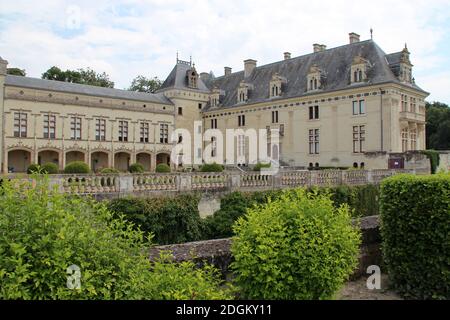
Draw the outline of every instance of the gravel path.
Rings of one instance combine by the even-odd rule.
[[[388,289],[389,287],[389,280],[387,275],[381,275],[381,289],[369,290],[366,285],[367,277],[361,277],[360,279],[348,282],[338,295],[336,299],[343,300],[403,300],[396,293]]]

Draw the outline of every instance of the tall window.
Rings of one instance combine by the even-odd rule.
[[[361,82],[363,79],[362,69],[361,71],[359,68],[354,71],[354,82]]]
[[[145,143],[149,142],[149,123],[145,122],[141,122],[140,127],[140,142],[145,142]]]
[[[319,106],[310,106],[309,109],[309,118],[310,120],[315,119],[319,119]]]
[[[407,95],[402,94],[401,97],[401,111],[404,112],[408,111],[408,102]]]
[[[353,115],[360,115],[365,114],[365,102],[364,100],[361,100],[357,101],[353,101],[352,103]]]
[[[239,135],[238,138],[238,156],[241,157],[245,156],[245,135]]]
[[[45,114],[44,117],[43,136],[44,138],[49,139],[55,139],[56,123],[56,116],[54,115],[49,114]]]
[[[27,135],[27,114],[22,112],[15,112],[14,115],[14,137],[26,137]]]
[[[71,117],[71,128],[70,126],[71,134],[71,139],[76,140],[81,140],[81,135],[82,125],[81,118],[77,117]]]
[[[402,152],[404,152],[408,151],[408,135],[409,133],[407,127],[406,129],[402,129],[401,133],[402,145]]]
[[[353,126],[353,152],[356,153],[360,153],[364,152],[365,148],[365,125],[362,125],[358,126]]]
[[[245,115],[239,115],[238,118],[238,126],[245,126]]]
[[[119,121],[119,141],[127,142],[128,140],[128,121]]]
[[[183,108],[182,107],[178,107],[178,115],[183,115]]]
[[[95,139],[98,141],[105,141],[106,139],[106,120],[104,119],[96,119],[95,124]]]
[[[417,150],[417,131],[414,129],[413,128],[410,132],[410,150]]]
[[[161,124],[160,127],[160,143],[168,143],[168,124]]]
[[[310,129],[309,132],[309,153],[312,154],[319,154],[319,129]]]
[[[272,123],[278,123],[278,111],[272,111]]]
[[[211,128],[213,129],[217,129],[217,119],[211,119]]]
[[[410,97],[410,112],[415,113],[416,113],[416,98]]]

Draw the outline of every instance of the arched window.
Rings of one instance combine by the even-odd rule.
[[[355,161],[353,164],[353,168],[358,168],[358,165]]]
[[[362,76],[362,70],[358,70],[360,71],[358,73],[359,77],[358,81],[362,81],[363,77]]]
[[[357,79],[357,71],[355,71],[354,74],[354,82],[355,82],[359,81]]]
[[[314,90],[317,89],[317,79],[314,79]]]
[[[365,165],[365,163],[363,162],[360,163],[360,168],[363,169],[364,169]]]
[[[313,81],[311,78],[310,83],[310,90],[313,90]]]

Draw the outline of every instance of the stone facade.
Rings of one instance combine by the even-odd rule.
[[[287,52],[281,61],[259,67],[254,59],[244,60],[244,71],[234,72],[226,66],[224,76],[216,78],[206,73],[198,74],[193,63],[179,60],[157,93],[149,94],[6,75],[7,62],[0,58],[0,93],[1,131],[0,150],[2,172],[24,172],[31,163],[55,162],[61,170],[69,162],[79,160],[87,162],[95,172],[110,166],[125,172],[131,163],[140,162],[148,172],[153,170],[158,162],[170,163],[170,155],[173,147],[178,146],[172,166],[186,167],[199,166],[205,159],[205,151],[216,157],[219,149],[226,155],[226,149],[233,141],[235,158],[227,164],[220,158],[213,158],[216,162],[232,166],[237,164],[250,165],[272,158],[284,166],[301,167],[319,166],[334,167],[363,167],[367,169],[383,169],[394,166],[390,154],[396,155],[405,151],[425,149],[425,99],[429,94],[415,84],[408,49],[387,55],[371,40],[359,42],[359,36],[352,32],[349,44],[327,50],[325,45],[316,45],[313,53],[293,58]],[[279,142],[268,135],[251,142],[246,135],[248,128],[270,133],[274,130],[279,132]],[[205,134],[208,129],[217,129],[225,138],[223,143],[218,143],[214,132],[198,143],[193,137],[197,134]],[[226,138],[226,129],[243,129],[234,137]],[[186,163],[177,160],[184,154],[189,154],[192,162]],[[261,153],[252,161],[249,150],[256,150]],[[178,129],[186,130],[178,136],[171,134]],[[261,152],[261,140],[267,151]],[[269,138],[266,144],[261,138]]]

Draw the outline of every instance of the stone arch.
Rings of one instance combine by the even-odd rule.
[[[84,150],[78,149],[70,149],[65,152],[65,163],[66,165],[72,162],[77,161],[81,161],[86,162],[86,153]]]
[[[161,152],[157,154],[156,159],[156,164],[164,163],[170,166],[170,154],[166,152]]]
[[[53,148],[43,148],[38,151],[37,160],[38,165],[43,165],[47,163],[53,163],[57,165],[59,168],[60,161],[60,157],[61,151],[57,149]]]
[[[114,153],[114,168],[120,171],[125,172],[129,170],[130,163],[131,157],[131,153],[126,151],[119,151]]]
[[[28,167],[31,163],[32,153],[32,151],[26,148],[15,148],[8,150],[7,159],[7,165],[8,163],[7,171],[10,172],[26,172],[28,168]]]
[[[108,168],[110,161],[110,152],[103,150],[96,150],[91,152],[91,168],[94,172],[98,172],[104,168]]]
[[[138,152],[136,155],[136,163],[137,163],[141,164],[144,168],[145,171],[150,171],[152,166],[152,155],[150,152],[142,151],[143,152]]]

